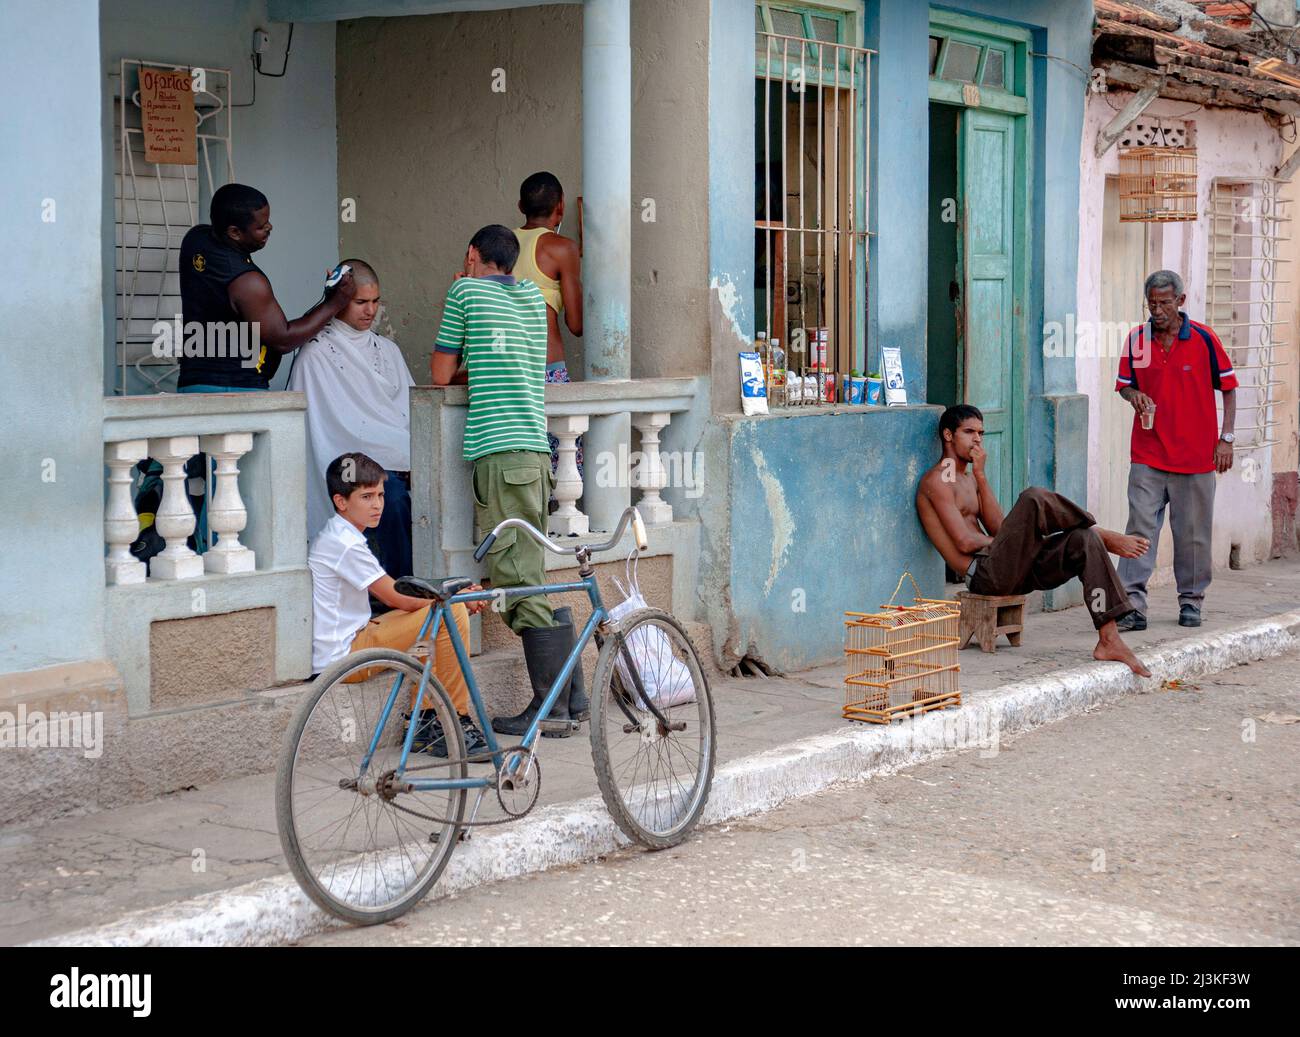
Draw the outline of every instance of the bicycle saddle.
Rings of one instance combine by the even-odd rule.
[[[473,584],[473,579],[455,577],[436,580],[426,580],[411,576],[405,576],[395,581],[395,588],[398,593],[414,597],[442,601],[446,600]]]

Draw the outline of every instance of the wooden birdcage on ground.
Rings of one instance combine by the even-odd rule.
[[[1162,222],[1195,221],[1197,217],[1197,151],[1193,148],[1143,146],[1123,148],[1118,151],[1119,173],[1120,222]]]
[[[960,704],[957,655],[960,609],[956,602],[922,598],[918,590],[913,606],[885,605],[879,613],[847,612],[845,623],[845,645],[846,665],[844,718],[887,725],[891,720]]]

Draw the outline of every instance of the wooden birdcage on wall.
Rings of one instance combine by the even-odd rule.
[[[846,672],[844,718],[884,725],[899,717],[960,705],[957,656],[960,609],[956,602],[918,597],[912,606],[885,605],[879,613],[846,612],[845,635]]]
[[[1178,148],[1158,146],[1121,147],[1118,152],[1119,174],[1120,222],[1164,222],[1193,221],[1197,219],[1197,151],[1193,148]]]

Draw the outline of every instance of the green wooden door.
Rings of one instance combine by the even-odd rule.
[[[1004,509],[1008,508],[1019,492],[1015,479],[1019,433],[1016,404],[1018,355],[1016,328],[1020,322],[1015,303],[1016,265],[1016,116],[973,108],[964,111],[961,121],[958,176],[963,227],[959,239],[959,266],[962,297],[958,328],[962,400],[979,408],[984,415],[986,472]]]

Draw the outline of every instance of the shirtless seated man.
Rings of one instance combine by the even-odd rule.
[[[974,406],[960,405],[948,408],[940,418],[943,457],[922,479],[915,500],[925,533],[954,572],[962,574],[971,593],[996,596],[1052,589],[1077,576],[1083,581],[1086,600],[1099,639],[1092,656],[1097,660],[1122,662],[1141,677],[1151,674],[1120,637],[1115,621],[1134,610],[1108,554],[1129,558],[1143,557],[1150,546],[1146,539],[1096,527],[1094,517],[1063,496],[1034,486],[1025,490],[1005,518],[985,474],[982,413]]]

